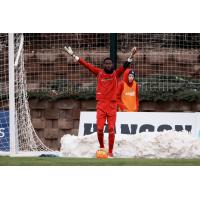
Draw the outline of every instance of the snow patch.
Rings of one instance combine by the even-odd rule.
[[[166,132],[152,133],[142,133],[134,135],[120,134],[116,134],[115,139],[114,151],[113,152],[115,157],[124,158],[200,158],[200,139],[194,137],[190,135],[186,132],[182,132],[164,131]],[[95,157],[96,150],[99,148],[97,137],[97,133],[86,136],[74,136],[67,134],[61,138],[61,155],[65,157]],[[109,146],[108,145],[108,134],[104,134],[105,147]]]

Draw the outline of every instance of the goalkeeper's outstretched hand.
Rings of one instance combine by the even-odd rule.
[[[128,62],[132,62],[133,58],[133,57],[137,51],[137,49],[138,48],[134,47],[131,49],[131,53],[128,59]]]
[[[66,45],[64,48],[67,53],[72,56],[73,56],[74,53],[73,52],[70,46],[66,47]]]
[[[73,57],[75,61],[78,61],[79,59],[79,57],[75,55],[71,47],[70,46],[66,47],[65,45],[64,49],[69,55]]]

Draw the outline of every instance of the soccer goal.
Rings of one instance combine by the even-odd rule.
[[[0,155],[37,155],[43,152],[51,152],[51,149],[44,145],[37,135],[32,125],[31,120],[28,100],[27,97],[27,92],[26,75],[24,67],[24,59],[23,52],[24,38],[23,34],[0,34],[0,96]]]
[[[198,97],[200,89],[200,34],[172,33],[118,33],[114,41],[111,39],[112,34],[106,33],[36,33],[10,34],[0,33],[0,154],[7,154],[18,155],[22,152],[35,153],[48,152],[52,149],[57,149],[61,137],[67,133],[72,134],[77,131],[79,119],[76,115],[74,120],[70,116],[71,108],[50,110],[56,114],[56,117],[52,116],[46,120],[48,107],[47,105],[40,113],[29,109],[29,102],[31,106],[31,98],[36,97],[43,97],[55,100],[78,97],[85,99],[94,98],[96,87],[96,77],[78,63],[75,63],[72,58],[67,55],[63,47],[67,45],[71,46],[75,53],[90,63],[98,67],[103,69],[102,62],[107,57],[111,57],[115,52],[116,60],[116,67],[122,65],[129,55],[131,47],[137,46],[138,51],[131,66],[135,71],[140,93],[148,99],[153,99],[163,93],[162,99],[166,100],[165,96],[170,97],[180,91],[183,98],[188,97],[192,93],[194,98]],[[55,132],[49,132],[48,128],[52,130],[56,129],[57,138],[49,139]],[[45,122],[34,130],[35,122],[41,121]],[[69,123],[68,127],[62,124],[57,122]],[[53,94],[57,94],[55,99]]]

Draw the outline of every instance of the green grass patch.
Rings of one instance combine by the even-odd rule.
[[[0,157],[0,166],[200,166],[200,159],[157,159],[127,158],[121,158],[105,159],[99,160],[95,158],[70,158],[50,157],[52,158],[46,157],[13,157],[4,156]]]

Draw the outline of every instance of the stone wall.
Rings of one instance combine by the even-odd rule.
[[[83,101],[68,99],[64,99],[52,102],[52,101],[33,99],[29,100],[30,105],[32,122],[35,129],[39,136],[45,143],[47,145],[51,148],[56,150],[60,148],[60,139],[63,135],[68,134],[77,135],[79,126],[80,111],[95,111],[96,104],[95,100]]]
[[[34,127],[37,133],[44,143],[51,148],[55,150],[60,150],[60,139],[63,135],[67,134],[76,135],[78,134],[79,123],[80,111],[96,111],[96,100],[80,100],[64,99],[56,101],[39,100],[35,99],[30,99],[29,101],[30,105],[32,121]],[[147,112],[182,112],[200,111],[200,103],[176,102],[163,102],[159,103],[151,102],[140,102],[140,111]]]

